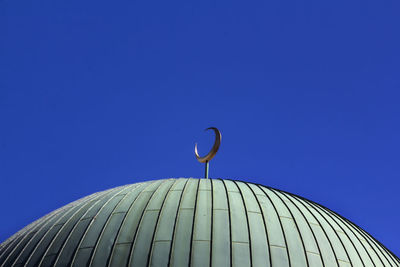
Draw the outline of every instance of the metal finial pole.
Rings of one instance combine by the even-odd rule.
[[[205,166],[205,178],[208,179],[209,177],[209,161],[206,161]]]
[[[197,148],[197,142],[195,145],[195,154],[198,161],[202,163],[205,163],[205,178],[209,178],[209,161],[214,157],[218,150],[220,145],[222,136],[221,135],[220,131],[216,128],[214,127],[210,127],[205,130],[213,129],[215,133],[215,141],[213,146],[211,150],[206,156],[202,157],[199,156]]]

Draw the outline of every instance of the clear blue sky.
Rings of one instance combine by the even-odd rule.
[[[220,151],[211,163],[210,177],[234,178],[264,184],[304,196],[330,208],[361,226],[398,255],[400,231],[399,195],[400,175],[400,33],[400,1],[341,0],[337,1],[304,0],[300,1],[277,0],[261,1],[60,1],[48,0],[36,1],[2,0],[0,4],[0,209],[1,215],[0,242],[32,221],[59,207],[88,194],[120,185],[153,179],[172,177],[199,177],[203,175],[203,166],[196,161],[193,153],[194,143],[198,141],[201,154],[208,152],[213,140],[212,132],[203,132],[204,127],[215,126],[221,129],[223,137]]]

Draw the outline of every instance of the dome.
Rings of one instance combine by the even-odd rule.
[[[297,266],[400,266],[400,260],[391,252],[362,229],[329,209],[301,197],[275,189],[247,182],[215,179],[190,179],[183,178],[151,181],[119,187],[96,193],[76,201],[53,212],[30,224],[0,245],[0,266],[7,266],[161,266]]]

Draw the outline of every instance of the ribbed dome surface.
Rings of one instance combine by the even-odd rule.
[[[45,216],[26,227],[0,245],[0,263],[4,266],[64,266],[68,265],[79,266],[151,266],[253,266],[400,266],[399,259],[363,230],[330,210],[313,202],[291,194],[263,186],[239,181],[207,179],[166,179],[135,184],[124,186],[93,194],[61,208]]]

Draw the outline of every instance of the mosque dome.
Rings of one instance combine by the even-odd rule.
[[[400,266],[400,259],[362,229],[329,209],[304,198],[279,190],[247,182],[216,179],[190,179],[182,178],[150,181],[123,186],[96,193],[69,204],[47,215],[27,226],[0,245],[0,266],[189,266],[297,266]]]

